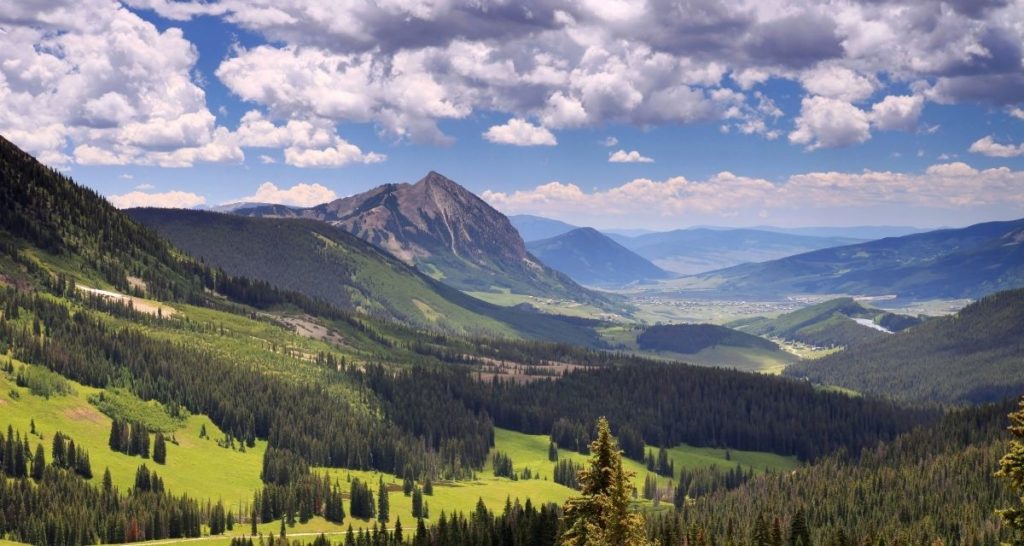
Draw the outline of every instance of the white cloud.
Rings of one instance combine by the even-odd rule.
[[[339,167],[354,163],[370,164],[382,162],[386,159],[385,155],[372,152],[363,153],[358,146],[349,143],[342,140],[333,146],[322,149],[306,149],[295,147],[289,147],[284,150],[285,163],[299,167]]]
[[[789,135],[789,140],[796,144],[805,145],[808,151],[824,147],[841,147],[864,142],[870,138],[870,128],[867,114],[850,103],[825,97],[811,97],[802,100],[800,116],[795,120],[795,129]]]
[[[271,156],[265,154],[261,154],[259,157],[260,162],[263,164],[272,164],[276,163],[276,160]]]
[[[307,207],[325,203],[337,199],[337,194],[332,190],[320,184],[298,183],[287,189],[283,189],[270,182],[263,182],[254,194],[236,199],[230,202],[251,202],[280,204]]]
[[[438,123],[495,111],[514,120],[533,120],[544,131],[622,123],[640,126],[712,122],[729,132],[775,138],[784,133],[771,98],[756,95],[770,79],[798,82],[807,93],[789,138],[810,149],[866,142],[872,130],[910,130],[918,124],[924,100],[1015,105],[1024,102],[1024,75],[1020,75],[1024,12],[998,0],[948,2],[835,0],[825,9],[811,0],[772,2],[692,0],[684,11],[659,0],[484,2],[477,0],[342,2],[313,0],[123,0],[46,0],[38,2],[6,2],[1,18],[5,32],[0,33],[0,132],[49,163],[180,165],[241,161],[245,147],[293,149],[292,156],[334,163],[352,155],[335,128],[341,123],[370,123],[388,138],[440,144],[453,142]],[[199,51],[174,25],[162,31],[124,6],[179,21],[202,15],[218,17],[264,39],[261,45],[231,48],[214,74],[227,89],[266,119],[243,120],[235,135],[212,115],[197,66]],[[870,108],[862,103],[877,95],[887,97]],[[893,97],[909,88],[917,98]]]
[[[155,185],[148,183],[143,183],[134,187],[135,190],[142,191],[147,191],[155,189]]]
[[[620,149],[609,155],[608,161],[612,163],[651,163],[655,161],[652,158],[641,155],[638,151],[634,150],[629,152]]]
[[[872,125],[881,130],[894,130],[911,131],[915,129],[923,109],[924,99],[920,96],[893,96],[886,97],[881,101],[873,105],[870,115]]]
[[[871,80],[847,68],[841,66],[831,65],[816,68],[805,72],[801,77],[801,81],[806,90],[813,95],[817,95],[849,102],[856,102],[869,98],[874,91],[875,85]]]
[[[1013,107],[1007,112],[1013,117],[1024,121],[1024,110],[1019,107]]]
[[[493,143],[520,146],[553,146],[557,144],[557,139],[550,131],[543,127],[534,125],[524,119],[512,118],[506,124],[491,126],[482,136],[488,141]]]
[[[993,206],[1009,204],[1019,209],[1024,207],[1024,171],[1012,171],[1006,168],[979,170],[962,163],[935,164],[921,173],[903,173],[883,171],[867,171],[855,173],[831,172],[815,172],[793,175],[780,183],[723,172],[704,180],[675,177],[659,181],[640,178],[609,189],[588,192],[573,183],[551,182],[529,189],[511,192],[485,191],[482,195],[484,199],[507,214],[528,213],[564,218],[652,218],[677,219],[689,214],[720,218],[746,214],[756,215],[760,210],[790,211],[794,209],[847,210],[852,214],[863,214],[863,208],[891,206],[903,211],[910,207],[946,208]]]
[[[5,52],[0,68],[0,132],[44,161],[64,164],[74,161],[84,164],[163,164],[168,160],[180,165],[192,161],[233,160],[238,154],[214,154],[201,150],[215,140],[216,122],[206,105],[204,92],[193,77],[198,52],[177,27],[162,31],[116,2],[108,0],[52,0],[18,6],[7,3],[2,17],[6,32],[0,35],[0,50]],[[194,151],[177,153],[185,147]]]
[[[613,147],[619,144],[619,142],[617,138],[613,136],[608,136],[602,141],[602,145],[606,147]]]
[[[191,208],[206,203],[205,197],[191,192],[177,191],[170,191],[162,193],[148,193],[141,191],[133,191],[125,194],[109,196],[109,201],[117,208],[153,207],[164,208]]]
[[[1002,144],[995,141],[992,136],[986,136],[972,143],[968,151],[992,157],[1010,158],[1024,155],[1024,144],[1018,145],[1006,144]]]

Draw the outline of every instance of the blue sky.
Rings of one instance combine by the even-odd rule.
[[[123,206],[207,206],[246,199],[308,205],[356,193],[386,182],[412,182],[434,169],[463,184],[506,213],[533,213],[598,227],[674,228],[701,224],[782,226],[888,224],[943,226],[1024,217],[1024,82],[1021,5],[1007,0],[924,2],[917,0],[808,2],[796,1],[641,0],[494,2],[399,0],[332,2],[324,0],[212,0],[201,2],[162,0],[41,0],[0,8],[0,134]]]

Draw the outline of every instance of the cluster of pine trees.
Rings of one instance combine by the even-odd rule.
[[[89,455],[84,447],[75,445],[73,439],[58,431],[53,436],[51,452],[51,464],[56,467],[70,470],[86,479],[91,479],[93,475]],[[41,443],[37,448],[33,463],[33,477],[37,479],[43,474],[44,457]]]
[[[578,473],[582,467],[570,459],[563,459],[556,462],[553,471],[553,481],[557,483],[573,489],[579,489]]]
[[[357,478],[353,478],[350,487],[350,513],[352,517],[365,520],[373,519],[376,514],[376,505],[374,501],[374,496],[369,484],[362,481]]]
[[[738,463],[735,467],[724,470],[717,466],[711,466],[701,469],[682,469],[678,477],[673,496],[673,502],[677,509],[681,509],[688,498],[697,498],[721,490],[731,490],[739,487],[754,477],[754,472],[752,468],[743,469]]]
[[[645,463],[648,471],[655,472],[659,475],[673,478],[675,474],[674,463],[668,456],[667,451],[664,446],[660,447],[656,459],[652,449],[648,451],[645,457]]]
[[[138,455],[146,459],[150,458],[150,434],[148,428],[141,422],[132,422],[115,417],[112,421],[108,444],[111,450],[134,456]],[[164,460],[156,462],[164,463],[166,454],[165,444],[162,448]],[[162,443],[163,435],[159,435]],[[156,459],[155,449],[154,447],[154,459]]]
[[[208,519],[196,501],[186,496],[174,496],[164,491],[160,478],[146,471],[143,479],[143,468],[138,471],[135,486],[124,495],[113,487],[109,471],[104,472],[101,488],[93,486],[74,470],[56,463],[46,464],[41,454],[32,460],[34,467],[42,470],[33,479],[0,471],[0,535],[15,541],[42,546],[76,546],[99,543],[115,543],[172,538],[197,537]]]

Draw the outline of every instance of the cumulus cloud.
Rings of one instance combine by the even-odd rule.
[[[205,204],[206,198],[191,192],[179,191],[171,191],[160,193],[149,193],[142,191],[133,191],[119,195],[111,195],[108,199],[117,208],[153,207],[164,208],[190,208]]]
[[[621,149],[609,155],[608,161],[614,163],[651,163],[655,161],[652,158],[641,155],[638,151],[634,150],[628,152]]]
[[[794,143],[803,145],[809,150],[825,147],[829,148],[847,146],[864,142],[870,138],[870,128],[868,115],[864,112],[851,104],[840,100],[816,96],[802,100],[800,116],[795,120],[795,129],[789,135],[789,140]]]
[[[289,188],[280,188],[271,182],[264,182],[259,186],[254,194],[236,199],[230,202],[247,202],[268,203],[307,207],[325,203],[337,199],[337,194],[332,190],[320,184],[298,183]]]
[[[870,117],[872,125],[881,130],[894,130],[911,131],[915,129],[923,109],[924,103],[923,96],[898,96],[892,95],[885,98],[872,106]]]
[[[54,0],[18,5],[8,3],[0,20],[6,32],[0,34],[0,50],[5,51],[0,75],[0,132],[46,162],[121,165],[130,163],[187,165],[201,161],[228,161],[236,159],[241,151],[210,148],[218,138],[215,117],[207,110],[205,93],[192,76],[198,52],[177,27],[161,30],[112,0]]]
[[[918,0],[835,0],[826,6],[811,0],[776,2],[723,2],[719,0],[658,0],[482,2],[478,0],[347,2],[316,0],[123,0],[47,0],[9,4],[1,15],[0,49],[6,53],[0,73],[0,132],[52,163],[186,165],[204,162],[239,162],[248,146],[293,150],[290,156],[334,164],[353,155],[334,128],[343,123],[369,123],[388,138],[438,144],[454,142],[439,125],[483,112],[536,122],[535,128],[551,131],[620,123],[641,126],[713,122],[730,132],[774,138],[784,134],[763,93],[772,79],[796,82],[806,91],[789,136],[792,143],[811,149],[851,145],[870,139],[870,130],[913,130],[925,102],[1014,105],[1024,101],[1024,76],[1021,72],[1024,13],[1005,0],[926,2]],[[197,66],[198,51],[178,28],[159,29],[124,6],[181,21],[202,15],[216,17],[263,38],[262,44],[232,48],[214,72],[222,85],[266,119],[244,120],[235,134],[210,112]],[[870,107],[864,103],[877,95],[886,97]]]
[[[385,155],[373,152],[363,153],[358,146],[341,141],[333,146],[322,149],[306,149],[294,147],[284,149],[285,162],[290,165],[301,167],[339,167],[353,163],[369,164],[382,162],[386,159]]]
[[[801,84],[812,94],[842,100],[848,102],[856,102],[866,99],[871,96],[874,91],[875,85],[870,79],[859,74],[848,68],[835,65],[828,65],[806,71],[801,77]]]
[[[507,214],[527,213],[560,217],[586,218],[599,210],[602,217],[663,218],[683,218],[690,213],[707,217],[729,217],[742,213],[755,214],[754,210],[829,209],[857,209],[882,206],[947,208],[989,206],[1009,203],[1018,208],[1024,207],[1024,171],[1013,171],[1004,167],[980,170],[960,162],[933,165],[921,173],[904,173],[884,171],[842,172],[812,172],[794,175],[779,183],[755,177],[746,177],[727,172],[721,172],[705,180],[690,180],[684,177],[674,177],[663,180],[638,179],[604,190],[585,191],[577,184],[554,181],[529,189],[511,192],[485,191],[482,195],[484,199]]]
[[[493,143],[520,146],[553,146],[557,144],[556,138],[550,131],[543,127],[534,125],[524,119],[512,118],[506,124],[491,126],[482,136],[488,141]]]
[[[974,142],[973,142],[969,149],[970,152],[984,155],[992,157],[1009,158],[1024,155],[1024,144],[1020,145],[1002,144],[995,141],[992,136],[986,136]]]

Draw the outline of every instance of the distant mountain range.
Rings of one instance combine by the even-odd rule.
[[[677,290],[733,297],[776,297],[789,294],[893,295],[903,299],[960,298],[977,298],[997,291],[1024,286],[1024,221],[990,222],[959,229],[947,229],[814,251],[763,263],[746,264],[671,282]]]
[[[549,266],[568,275],[578,282],[587,285],[608,286],[623,285],[638,281],[668,278],[672,275],[624,247],[607,236],[592,228],[577,228],[557,236],[527,243],[528,250]]]
[[[817,227],[783,228],[772,226],[756,226],[751,228],[755,230],[819,237],[832,237],[867,240],[873,240],[891,237],[897,237],[930,231],[929,229],[906,226],[864,226],[830,227],[821,226]]]
[[[554,317],[485,303],[427,277],[381,250],[346,232],[316,220],[258,218],[176,209],[130,209],[129,215],[194,256],[231,274],[257,279],[325,301],[338,307],[441,332],[476,335],[519,335],[538,339],[571,340],[576,343],[589,344],[595,339],[591,333]]]
[[[694,228],[654,233],[633,237],[614,235],[610,236],[627,248],[667,270],[684,274],[694,274],[751,262],[762,262],[814,250],[859,242],[850,238],[808,236],[749,229],[728,229]]]
[[[600,230],[603,234],[664,270],[682,274],[695,274],[746,263],[766,261],[813,250],[860,242],[867,239],[836,235],[824,235],[831,230],[841,233],[845,230],[865,234],[902,233],[915,228],[798,228],[792,231],[780,228],[747,229],[700,227],[661,232],[618,229]],[[532,215],[515,215],[508,217],[524,239],[529,243],[565,234],[579,227],[561,221]],[[796,232],[807,230],[807,235]]]
[[[436,172],[431,172],[415,184],[386,184],[360,194],[308,208],[298,208],[275,205],[237,209],[236,214],[265,217],[307,218],[326,222],[377,246],[409,265],[414,265],[428,275],[460,290],[494,292],[509,291],[515,293],[569,299],[603,306],[609,303],[605,297],[582,287],[567,276],[549,268],[528,253],[523,239],[506,217],[468,190]]]

